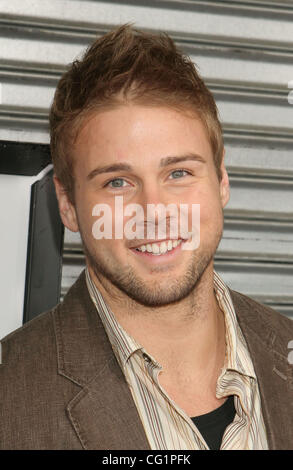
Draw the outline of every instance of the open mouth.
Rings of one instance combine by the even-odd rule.
[[[151,243],[146,244],[135,248],[133,250],[137,252],[148,254],[156,256],[161,256],[167,254],[165,253],[173,252],[183,241],[182,239],[172,240],[169,239],[161,242]]]

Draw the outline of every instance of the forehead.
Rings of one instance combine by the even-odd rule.
[[[132,105],[122,105],[113,109],[96,112],[92,112],[89,116],[85,117],[74,147],[74,153],[78,159],[82,156],[83,163],[99,159],[104,160],[134,160],[145,161],[156,160],[165,156],[193,152],[202,153],[208,157],[211,153],[211,147],[205,126],[195,113],[180,111],[167,107]]]

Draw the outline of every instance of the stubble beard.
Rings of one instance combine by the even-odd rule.
[[[158,267],[151,269],[155,274],[154,280],[146,282],[143,278],[138,275],[133,267],[129,266],[117,265],[113,260],[106,262],[104,257],[99,254],[96,249],[85,242],[81,232],[81,237],[83,242],[84,252],[88,262],[96,277],[106,290],[109,291],[109,284],[116,287],[122,294],[126,294],[132,300],[146,307],[156,307],[165,306],[179,301],[191,295],[198,285],[203,275],[213,258],[222,237],[222,233],[223,227],[216,234],[211,246],[202,248],[200,247],[196,250],[190,251],[190,260],[184,274],[175,278],[174,270],[170,271],[170,276],[166,275],[164,281],[158,282],[159,277],[155,272],[164,274],[164,271],[168,271],[169,267]]]

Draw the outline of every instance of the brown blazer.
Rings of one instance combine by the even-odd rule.
[[[99,449],[103,450],[134,449],[150,449],[134,402],[95,308],[89,296],[84,271],[66,295],[63,302],[51,311],[42,314],[2,339],[2,364],[0,368],[0,449]],[[288,363],[288,342],[293,339],[293,321],[241,294],[231,291],[233,301],[240,325],[247,342],[258,378],[264,419],[267,431],[270,449],[293,449],[293,366]]]

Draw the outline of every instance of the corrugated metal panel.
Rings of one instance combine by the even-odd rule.
[[[216,268],[232,287],[274,307],[285,314],[293,316],[293,108],[288,102],[288,83],[293,80],[293,1],[246,0],[214,1],[163,0],[135,1],[29,0],[0,0],[0,139],[48,143],[48,109],[58,80],[66,65],[80,55],[84,49],[96,36],[107,31],[113,26],[127,22],[134,22],[136,26],[147,30],[168,32],[192,58],[215,96],[223,123],[227,163],[232,188],[231,199],[225,211],[225,225],[224,236],[216,255]],[[79,237],[66,231],[62,288],[63,295],[85,265]]]

